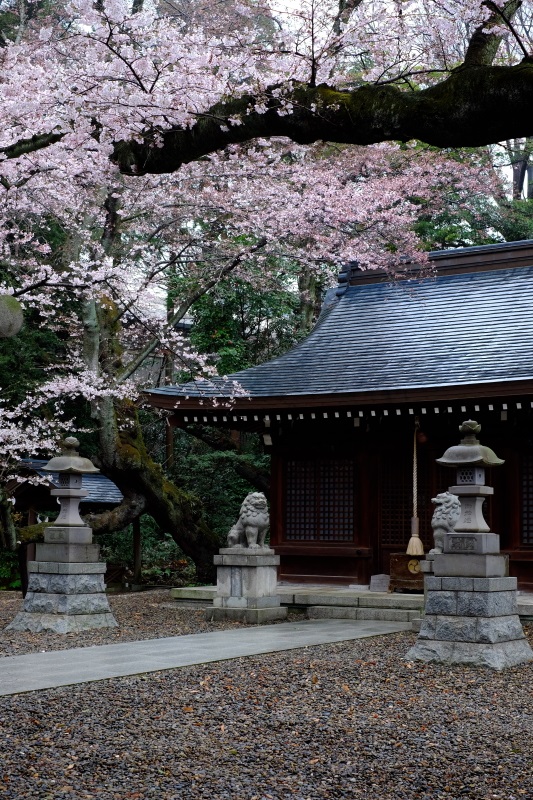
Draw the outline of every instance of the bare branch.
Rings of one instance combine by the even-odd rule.
[[[173,313],[168,322],[168,327],[171,329],[180,321],[195,302],[212,288],[224,277],[237,267],[242,261],[266,245],[266,239],[262,238],[253,246],[241,252],[220,270],[217,275],[193,292],[188,297]],[[131,377],[143,362],[158,346],[160,342],[160,337],[154,337],[144,350],[131,362],[122,371],[118,377],[118,382],[124,381]]]

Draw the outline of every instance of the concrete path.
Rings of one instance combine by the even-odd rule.
[[[411,629],[410,624],[380,621],[311,620],[156,639],[0,658],[0,695],[9,695],[112,678],[146,673],[260,654],[357,639]]]

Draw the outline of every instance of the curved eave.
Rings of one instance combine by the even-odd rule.
[[[518,397],[533,397],[533,377],[518,381],[495,382],[427,387],[409,387],[375,391],[359,391],[347,393],[331,393],[267,396],[253,396],[246,398],[237,398],[230,402],[227,397],[211,398],[181,398],[155,390],[145,393],[148,401],[152,407],[178,412],[197,411],[221,414],[235,410],[241,411],[266,410],[281,408],[314,408],[382,405],[461,400]]]

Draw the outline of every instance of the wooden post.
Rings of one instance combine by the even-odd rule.
[[[167,418],[165,421],[165,466],[170,469],[174,466],[174,432],[173,427]]]
[[[133,549],[134,571],[134,581],[139,584],[141,580],[142,562],[142,543],[141,536],[140,517],[137,517],[133,522],[132,526],[133,528]]]

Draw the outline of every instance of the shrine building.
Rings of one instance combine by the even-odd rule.
[[[509,572],[517,577],[520,589],[533,591],[533,240],[430,253],[433,274],[426,278],[417,266],[407,267],[403,278],[393,281],[381,271],[362,271],[352,265],[340,274],[338,289],[328,292],[321,315],[312,332],[289,352],[271,361],[229,376],[150,390],[146,395],[151,405],[172,412],[173,425],[203,424],[260,433],[271,458],[271,545],[281,557],[279,580],[316,583],[367,584],[372,574],[389,573],[390,554],[406,552],[413,514],[420,518],[420,534],[427,551],[432,545],[431,498],[455,482],[454,472],[435,463],[450,445],[459,443],[459,425],[468,418],[481,423],[480,441],[494,449],[505,465],[488,471],[486,483],[495,487],[495,497],[486,501],[485,516],[492,531],[501,535],[501,550],[509,555]],[[235,394],[234,381],[247,395]]]

